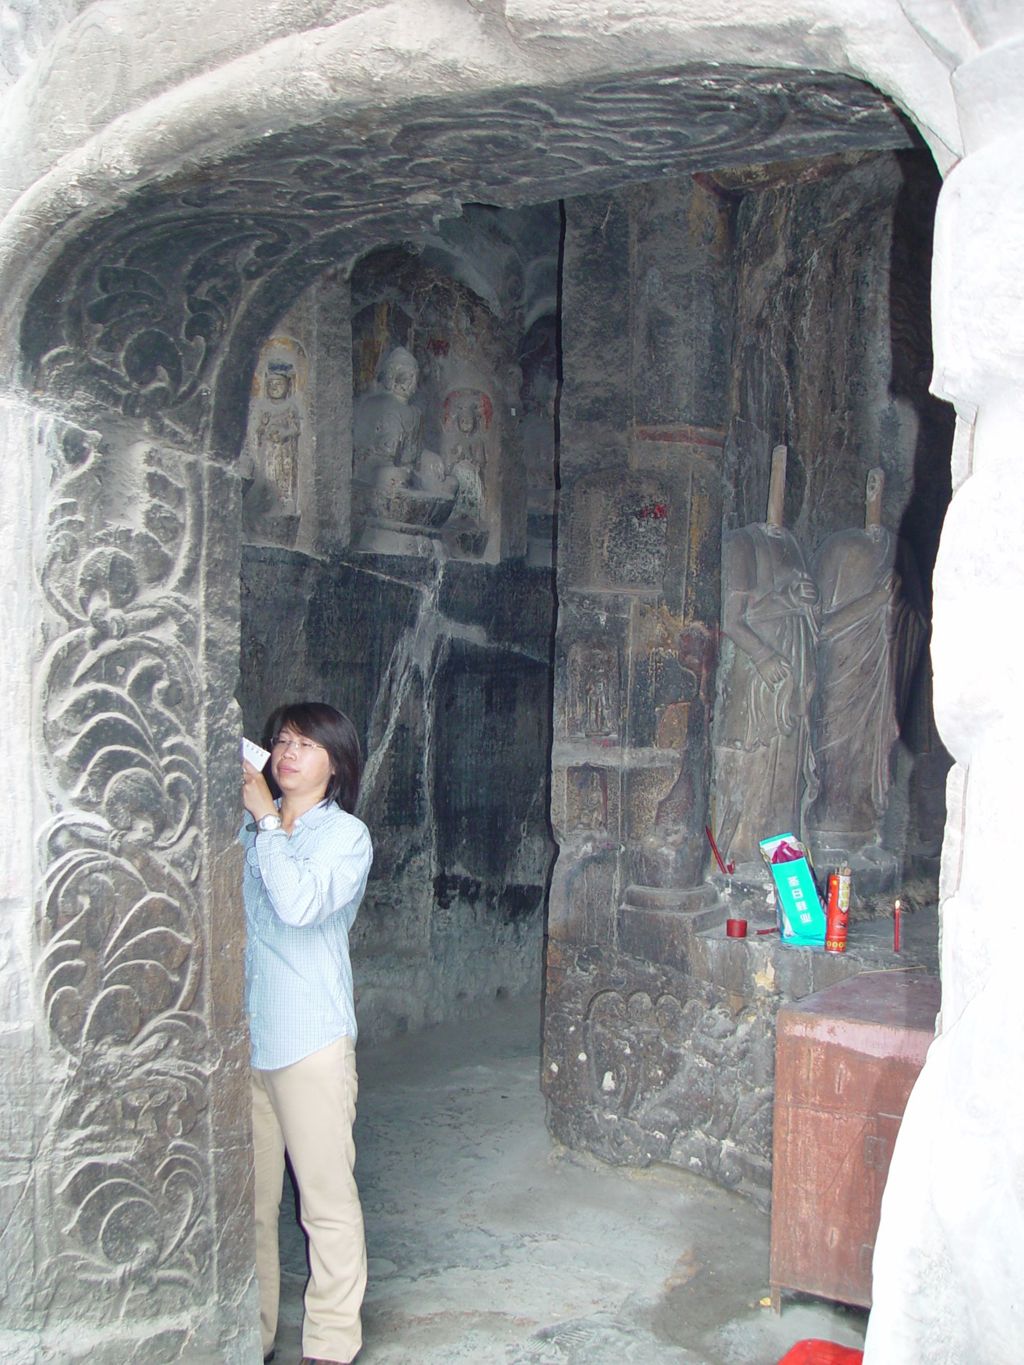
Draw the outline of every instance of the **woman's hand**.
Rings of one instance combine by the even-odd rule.
[[[242,794],[244,807],[257,821],[265,815],[276,813],[276,807],[267,783],[262,773],[249,760],[243,759]]]

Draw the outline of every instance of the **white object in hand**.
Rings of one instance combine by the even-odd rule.
[[[261,772],[270,757],[269,752],[244,736],[241,741],[241,752],[242,758],[247,760]]]

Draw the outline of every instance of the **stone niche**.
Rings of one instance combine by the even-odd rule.
[[[516,365],[517,317],[500,314],[464,283],[415,252],[385,248],[362,259],[353,273],[353,545],[361,551],[395,554],[433,555],[492,563],[525,554],[525,483],[521,446],[513,437],[520,378]]]
[[[779,1006],[847,974],[892,962],[868,922],[878,906],[905,887],[934,913],[947,759],[931,718],[927,649],[931,571],[949,490],[950,412],[929,396],[929,237],[939,177],[921,152],[881,152],[741,168],[566,203],[560,419],[559,626],[555,652],[553,821],[560,846],[550,897],[543,1082],[552,1132],[613,1162],[674,1162],[767,1201],[770,1179],[774,1019]],[[756,839],[788,830],[807,839],[821,869],[849,860],[863,929],[843,957],[783,948],[771,935],[728,941],[723,919],[734,912],[771,927]],[[719,877],[704,826],[715,831],[736,878]]]
[[[294,544],[300,523],[300,508],[312,465],[309,402],[309,358],[303,345],[291,335],[279,335],[264,343],[254,379],[242,468],[246,491],[243,507],[246,527],[251,531],[259,529],[286,544]]]
[[[348,540],[351,511],[349,443],[343,435],[351,426],[352,396],[348,374],[351,339],[349,288],[331,271],[296,301],[263,342],[251,377],[245,435],[239,465],[242,489],[243,534],[246,543],[316,552],[330,549]]]
[[[360,811],[374,834],[375,864],[352,939],[361,1037],[378,1038],[472,1011],[494,997],[536,990],[541,979],[546,893],[554,851],[550,830],[551,658],[554,617],[551,542],[555,485],[553,303],[559,214],[551,207],[515,214],[473,208],[429,238],[372,252],[357,263],[348,282],[325,276],[276,326],[261,351],[252,386],[246,453],[255,476],[245,499],[261,509],[243,552],[241,703],[248,732],[258,736],[268,712],[284,697],[323,697],[352,715],[368,755]],[[290,508],[271,475],[295,455],[299,490]],[[295,374],[291,392],[277,376]],[[342,419],[329,430],[322,413]]]

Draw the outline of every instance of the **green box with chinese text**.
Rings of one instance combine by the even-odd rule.
[[[775,886],[781,942],[790,946],[823,947],[826,933],[826,915],[817,891],[810,866],[805,855],[782,863],[773,863],[771,859],[774,852],[783,842],[802,848],[798,840],[790,832],[759,841],[762,854],[769,866]]]

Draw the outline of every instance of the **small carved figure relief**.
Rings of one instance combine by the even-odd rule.
[[[585,765],[578,768],[570,768],[567,774],[570,786],[569,799],[570,828],[592,832],[604,832],[607,828],[607,813],[608,799],[606,774],[596,767]]]
[[[293,396],[294,370],[291,365],[273,361],[268,367],[264,387],[264,405],[258,417],[256,439],[260,465],[267,479],[276,492],[279,509],[285,513],[294,513],[297,509],[299,442],[302,426],[299,408]]]
[[[716,799],[722,853],[740,864],[759,860],[758,839],[784,830],[800,834],[803,805],[817,794],[816,771],[810,741],[810,712],[816,677],[816,652],[819,630],[819,594],[797,540],[782,524],[787,448],[780,446],[773,452],[767,521],[728,533],[723,544],[723,631],[734,647],[725,678],[717,754]]]
[[[444,402],[443,424],[446,437],[445,455],[447,464],[451,465],[460,460],[472,460],[482,471],[486,463],[486,434],[492,425],[493,405],[488,395],[476,389],[456,389],[448,394]]]
[[[815,750],[821,790],[808,816],[811,827],[829,836],[828,844],[854,848],[877,842],[891,783],[890,761],[925,636],[925,620],[917,572],[907,546],[880,523],[885,473],[876,467],[867,475],[865,527],[837,532],[825,540],[816,555],[815,572],[821,594],[822,622],[818,656],[818,693],[815,706]]]
[[[489,395],[477,389],[458,389],[450,391],[444,401],[442,416],[443,443],[442,456],[446,474],[455,480],[457,491],[450,521],[482,526],[485,521],[485,473],[487,465],[487,435],[492,425],[493,405]]]
[[[684,727],[673,736],[679,752],[679,772],[668,792],[657,805],[652,832],[644,842],[644,878],[654,885],[690,885],[698,883],[705,855],[704,829],[707,819],[707,799],[710,762],[709,736],[711,719],[716,657],[715,643],[711,631],[695,623],[680,631],[677,653],[681,699],[669,709]]]
[[[292,338],[280,336],[271,338],[263,348],[254,379],[246,443],[241,466],[245,523],[248,530],[291,542],[300,512],[304,447],[307,438],[304,401],[306,358],[302,347]]]
[[[585,736],[608,736],[617,733],[619,698],[617,658],[606,649],[589,644],[575,644],[570,649],[568,663],[568,710],[570,733]]]

